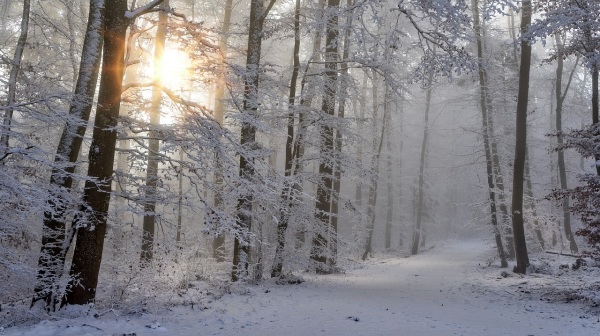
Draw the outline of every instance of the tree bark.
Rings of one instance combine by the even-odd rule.
[[[374,154],[371,160],[371,172],[372,176],[369,187],[367,211],[367,238],[364,251],[361,258],[364,262],[372,252],[372,246],[375,218],[375,209],[377,205],[377,197],[379,173],[380,161],[380,156],[382,151],[385,132],[390,125],[386,124],[388,110],[384,108],[384,114],[382,120],[382,126],[380,134]],[[377,104],[377,99],[374,99],[374,104]],[[377,90],[375,86],[373,90]],[[376,117],[374,113],[374,121]],[[375,79],[374,75],[373,79]]]
[[[288,99],[288,107],[287,134],[285,152],[285,175],[286,179],[281,197],[282,201],[277,228],[277,244],[275,253],[275,257],[271,271],[271,277],[278,277],[282,275],[283,263],[283,253],[285,246],[285,238],[288,226],[289,218],[293,203],[297,195],[293,194],[295,190],[294,186],[296,183],[293,179],[297,171],[293,170],[294,159],[293,155],[294,147],[295,100],[297,80],[300,66],[299,60],[300,46],[300,0],[295,0],[294,28],[293,68],[290,83],[290,89]]]
[[[424,181],[426,154],[428,144],[429,130],[429,115],[431,104],[433,89],[432,85],[433,83],[433,73],[431,72],[428,79],[428,86],[426,94],[426,103],[424,119],[424,124],[423,139],[421,148],[419,178],[418,187],[417,205],[416,220],[413,232],[411,254],[414,255],[418,254],[419,248],[423,217],[424,191]]]
[[[84,39],[81,61],[79,67],[78,76],[69,110],[69,116],[61,136],[54,161],[56,167],[51,171],[50,184],[56,186],[57,190],[71,190],[73,183],[73,176],[89,118],[96,88],[100,61],[102,53],[102,43],[104,12],[104,0],[91,0],[88,21]],[[60,192],[53,195],[47,200],[48,210],[44,212],[41,249],[38,264],[38,271],[32,306],[36,301],[44,299],[47,309],[54,309],[59,300],[57,295],[59,279],[63,273],[66,254],[69,247],[70,241],[65,241],[66,222],[65,213],[68,207],[68,202]]]
[[[123,0],[105,0],[105,23],[103,57],[99,93],[92,142],[90,147],[88,172],[89,180],[85,183],[83,200],[85,204],[86,218],[80,218],[73,223],[77,228],[77,239],[70,272],[71,277],[63,304],[88,304],[94,302],[102,257],[110,195],[117,133],[115,129],[118,120],[122,89],[122,84],[124,69],[124,61],[125,39],[129,20],[126,19],[127,1]]]
[[[322,157],[319,165],[319,171],[320,181],[317,187],[316,196],[316,212],[315,217],[320,226],[314,236],[310,256],[315,263],[316,271],[320,273],[332,273],[332,268],[336,263],[336,256],[330,254],[328,250],[329,244],[335,244],[332,240],[337,240],[337,228],[332,226],[331,217],[331,204],[333,184],[333,168],[328,159],[323,159],[323,157],[332,157],[334,149],[334,128],[328,123],[319,125],[321,138],[320,151]],[[333,116],[335,112],[335,105],[337,89],[338,32],[339,0],[328,0],[326,12],[326,40],[324,84],[324,94],[321,109],[322,113],[327,116]]]
[[[567,190],[567,178],[566,173],[564,151],[560,148],[563,143],[562,128],[562,117],[563,105],[573,76],[571,76],[563,93],[562,84],[562,80],[564,65],[563,59],[564,55],[564,47],[561,38],[559,34],[555,34],[555,40],[557,51],[557,64],[555,86],[556,110],[555,110],[557,138],[559,150],[557,151],[558,157],[558,164],[560,184],[560,188],[563,190]],[[578,247],[571,229],[571,221],[569,199],[568,197],[564,197],[562,201],[563,219],[563,225],[566,238],[569,240],[571,253],[578,253]]]
[[[346,19],[344,33],[344,42],[342,55],[341,72],[339,90],[338,119],[345,119],[345,111],[347,95],[348,65],[347,61],[349,57],[350,47],[350,41],[351,27],[353,19],[353,11],[349,10],[346,14]],[[338,230],[339,206],[339,200],[341,185],[341,179],[342,173],[340,156],[342,151],[343,142],[342,133],[338,127],[336,131],[334,149],[335,162],[333,188],[331,210],[332,215],[331,220],[331,225],[336,234]],[[337,255],[337,238],[330,241],[330,252],[334,259]],[[353,0],[347,0],[348,7],[351,8],[353,4]]]
[[[598,90],[599,86],[599,72],[598,65],[594,65],[592,69],[592,120],[594,125],[598,124],[599,120],[599,94]],[[600,176],[600,155],[595,155],[595,162],[597,175]]]
[[[253,120],[257,117],[259,92],[259,72],[264,21],[275,0],[271,0],[269,4],[265,9],[264,0],[252,0],[251,2],[246,64],[246,72],[244,76],[244,95],[242,111],[245,117],[241,127],[241,145],[248,148],[252,148],[256,140],[256,127]],[[242,231],[239,236],[234,239],[233,264],[231,275],[232,281],[236,281],[247,278],[250,253],[249,241],[240,238],[250,232],[252,227],[252,209],[253,195],[249,193],[239,196],[237,207],[237,224]],[[239,176],[248,181],[252,180],[255,173],[254,164],[254,159],[240,154]]]
[[[517,265],[514,268],[514,272],[524,274],[529,266],[529,261],[524,228],[523,205],[524,168],[527,138],[527,113],[529,90],[530,67],[531,59],[531,46],[528,41],[523,38],[531,21],[532,9],[532,5],[530,0],[523,0],[522,7],[521,34],[522,34],[520,64],[519,77],[519,88],[517,100],[515,153],[513,169],[512,221],[516,258]]]
[[[484,58],[484,51],[483,47],[478,0],[472,0],[474,23],[474,28],[477,41],[478,72],[479,76],[480,94],[480,105],[482,116],[482,126],[486,164],[488,190],[488,194],[490,205],[490,209],[491,221],[498,253],[501,263],[501,267],[508,267],[497,216],[495,185],[492,151],[490,143],[491,137],[491,130],[489,126],[490,117],[488,113],[489,103],[487,76],[485,65],[483,64]]]
[[[385,230],[384,245],[385,249],[391,249],[391,235],[393,219],[393,214],[394,200],[393,189],[394,181],[393,174],[392,143],[390,133],[388,130],[386,147],[388,152],[387,157],[387,175],[388,179],[387,188],[387,208]],[[388,115],[386,123],[391,127],[391,115],[384,113]],[[386,96],[388,96],[388,89],[386,86]],[[385,110],[389,109],[389,105],[383,108]],[[389,104],[387,98],[384,104]]]

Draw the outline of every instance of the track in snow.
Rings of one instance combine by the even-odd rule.
[[[491,247],[480,241],[450,242],[420,255],[407,258],[387,258],[371,260],[362,268],[343,274],[312,277],[303,285],[263,285],[252,288],[253,293],[248,295],[226,295],[209,309],[202,311],[181,307],[165,315],[146,315],[128,320],[124,317],[80,318],[70,321],[47,322],[11,335],[122,335],[127,332],[142,335],[242,335],[246,336],[363,335],[525,335],[592,335],[600,332],[600,324],[591,319],[580,319],[572,306],[523,298],[502,288],[490,281],[480,266],[490,254]]]

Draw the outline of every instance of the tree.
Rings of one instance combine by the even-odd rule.
[[[529,29],[528,36],[541,38],[544,43],[547,36],[558,34],[562,32],[569,33],[570,37],[561,50],[554,54],[551,58],[557,58],[560,51],[563,56],[574,54],[582,55],[586,65],[592,75],[592,124],[598,124],[599,118],[598,81],[600,65],[600,59],[598,52],[600,45],[600,37],[596,34],[600,27],[600,2],[592,0],[566,0],[562,1],[550,0],[541,0],[538,5],[544,12],[543,18],[537,20]],[[600,177],[600,164],[596,164],[596,172]],[[600,156],[595,155],[595,160],[600,162]]]
[[[285,240],[291,211],[296,198],[298,197],[295,186],[297,183],[293,178],[297,171],[294,166],[294,135],[295,113],[296,89],[298,76],[300,68],[300,61],[299,57],[300,49],[300,0],[296,0],[294,14],[294,36],[293,59],[293,66],[292,75],[290,81],[290,87],[288,99],[287,134],[285,148],[285,169],[284,174],[287,179],[284,183],[281,196],[282,200],[282,204],[277,225],[277,245],[271,273],[271,277],[278,277],[282,275],[283,263],[283,253],[285,246]]]
[[[426,94],[423,137],[421,148],[419,173],[417,201],[416,206],[416,221],[413,230],[413,237],[412,241],[411,254],[414,255],[418,254],[422,228],[423,214],[424,210],[425,176],[426,152],[427,152],[429,133],[429,117],[433,91],[433,72],[430,72],[428,80],[428,85]],[[435,46],[433,52],[435,55]]]
[[[228,43],[229,31],[231,23],[231,17],[233,9],[233,0],[226,0],[222,25],[221,30],[221,37],[219,43],[221,58],[219,66],[218,81],[215,91],[215,100],[214,117],[217,122],[222,125],[224,120],[225,105],[224,100],[225,96],[226,78],[225,68],[228,50]],[[223,177],[220,171],[220,159],[217,155],[215,162],[217,166],[215,177],[215,181],[217,188],[214,194],[214,205],[218,208],[223,206],[222,192],[221,187],[223,183]],[[212,241],[213,257],[219,262],[225,261],[225,257],[224,248],[225,238],[224,234],[220,233]]]
[[[250,153],[258,147],[256,140],[256,121],[258,108],[261,48],[262,44],[264,21],[277,0],[271,0],[266,7],[263,0],[251,0],[246,63],[244,78],[244,94],[242,110],[243,118],[240,132],[241,136],[240,141],[241,146],[246,148]],[[238,199],[237,210],[237,224],[241,232],[235,237],[233,256],[233,266],[231,274],[232,282],[246,278],[248,271],[249,254],[250,250],[248,235],[251,229],[252,221],[253,196],[249,191],[245,191]],[[244,180],[251,182],[255,176],[254,160],[252,156],[240,155],[239,176]]]
[[[312,240],[311,259],[316,263],[315,268],[318,273],[329,273],[333,271],[332,267],[336,266],[336,256],[329,253],[328,244],[336,245],[337,227],[332,226],[331,219],[331,205],[333,185],[333,168],[332,163],[323,158],[333,156],[334,146],[334,128],[327,119],[319,125],[320,143],[319,151],[322,159],[319,164],[319,182],[316,193],[316,212],[315,216],[319,225]],[[337,79],[338,39],[339,31],[338,24],[340,0],[328,0],[325,13],[326,30],[325,51],[324,94],[321,109],[324,117],[330,118],[334,116],[337,91]]]
[[[62,189],[69,191],[73,185],[73,176],[90,114],[96,86],[101,56],[104,13],[104,0],[90,0],[89,15],[77,80],[69,111],[69,117],[63,130],[55,156],[55,165],[50,178],[50,184],[56,187],[57,193],[47,200],[49,210],[44,212],[42,243],[38,265],[37,283],[34,292],[33,304],[40,299],[44,299],[47,309],[52,307],[58,303],[58,281],[63,272],[66,254],[76,228],[72,227],[67,238],[65,237],[66,225],[65,212],[74,206],[62,193]]]
[[[513,180],[512,213],[512,224],[514,239],[516,258],[517,263],[514,270],[517,273],[525,274],[529,265],[529,259],[527,249],[523,217],[524,166],[525,162],[527,137],[527,110],[529,95],[529,86],[531,55],[531,42],[522,36],[521,39],[521,49],[519,79],[519,88],[517,100],[516,129],[515,155],[514,159]],[[522,6],[521,35],[525,34],[531,21],[532,9],[531,0],[524,0]]]
[[[489,197],[491,221],[498,253],[502,267],[508,267],[505,253],[497,217],[497,208],[494,173],[491,143],[491,129],[489,125],[490,117],[488,111],[490,105],[488,78],[484,57],[483,36],[480,20],[479,5],[478,0],[472,0],[474,27],[475,37],[476,35],[480,97],[479,101],[482,118],[482,128],[486,165],[488,189],[488,197]]]
[[[150,127],[155,129],[149,132],[147,161],[144,211],[142,241],[140,259],[142,265],[148,264],[152,260],[153,256],[156,214],[156,194],[157,190],[159,157],[160,148],[159,131],[155,130],[159,127],[160,121],[162,97],[161,82],[161,75],[164,59],[164,51],[167,31],[168,15],[166,11],[169,7],[169,0],[165,0],[161,5],[162,10],[159,13],[157,28],[154,46],[154,60],[153,65],[154,71],[153,82],[158,85],[152,88],[151,104],[149,114]]]
[[[21,69],[21,64],[24,51],[26,46],[29,27],[30,6],[30,0],[24,0],[20,27],[20,33],[11,63],[10,72],[8,82],[8,95],[6,103],[7,109],[5,110],[3,118],[2,131],[0,135],[0,146],[2,146],[0,154],[5,155],[9,150],[9,143],[11,128],[11,124],[13,117],[13,106],[16,101],[17,83],[17,79]]]
[[[78,305],[91,303],[95,298],[106,230],[107,216],[110,198],[117,133],[116,129],[119,113],[123,83],[125,46],[127,29],[131,20],[149,11],[162,2],[162,0],[156,0],[131,12],[127,12],[127,1],[121,0],[105,0],[105,8],[104,33],[102,66],[93,135],[89,155],[88,179],[85,183],[83,199],[85,217],[79,216],[73,224],[77,230],[77,239],[73,254],[73,259],[70,271],[70,278],[63,304]]]
[[[557,64],[555,84],[555,90],[556,106],[555,111],[558,148],[562,147],[563,142],[562,131],[562,114],[564,102],[570,86],[577,65],[576,63],[566,85],[563,92],[562,81],[564,65],[564,48],[560,35],[556,33],[555,37],[557,52]],[[563,224],[566,237],[569,241],[570,245],[570,249],[572,253],[578,253],[578,247],[571,229],[570,213],[569,208],[569,198],[563,198]],[[567,189],[567,179],[565,165],[564,151],[560,149],[557,151],[558,157],[558,164],[560,184],[560,189]]]

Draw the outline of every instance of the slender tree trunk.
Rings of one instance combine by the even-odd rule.
[[[377,197],[379,173],[380,161],[380,157],[383,145],[383,142],[386,130],[390,125],[386,124],[388,111],[384,108],[384,114],[382,120],[382,125],[380,135],[376,149],[371,161],[371,170],[372,176],[369,187],[367,215],[367,238],[364,251],[361,258],[364,261],[372,252],[372,244],[375,220],[375,209],[377,205]],[[374,119],[377,117],[374,114]]]
[[[257,115],[259,94],[258,89],[259,85],[260,63],[264,21],[275,0],[271,0],[269,4],[265,9],[264,0],[252,0],[251,2],[246,64],[246,72],[244,76],[244,96],[242,110],[245,117],[241,127],[241,146],[251,147],[256,140],[256,127],[253,120]],[[248,274],[248,265],[250,254],[249,241],[237,237],[234,242],[233,264],[231,276],[233,282],[246,278]],[[249,193],[243,195],[238,199],[237,210],[237,222],[243,236],[252,229],[252,209],[253,195]],[[246,180],[252,180],[255,173],[254,166],[254,159],[241,154],[239,168],[239,176]]]
[[[300,0],[295,0],[294,30],[293,67],[290,83],[290,89],[288,99],[288,115],[287,134],[285,152],[285,173],[286,179],[281,197],[282,201],[277,228],[277,243],[274,261],[271,272],[271,277],[278,277],[282,275],[283,263],[283,253],[285,246],[285,238],[288,226],[290,213],[297,195],[294,195],[294,186],[297,182],[292,179],[297,172],[292,170],[294,162],[293,152],[294,146],[295,101],[297,81],[300,67],[299,59],[300,45]]]
[[[149,134],[148,146],[144,210],[140,264],[142,266],[149,264],[153,258],[156,212],[156,199],[157,185],[159,180],[158,175],[159,156],[160,148],[159,132],[156,130],[150,130]],[[155,39],[153,67],[153,80],[158,84],[162,83],[161,73],[164,61],[164,52],[168,21],[168,15],[165,10],[169,8],[169,0],[165,0],[161,5],[162,9],[159,13],[157,29]],[[152,90],[151,104],[149,113],[150,127],[157,129],[160,124],[160,119],[162,99],[162,91],[160,87],[155,86]]]
[[[424,177],[425,171],[426,153],[428,144],[429,130],[429,115],[431,104],[433,90],[432,86],[433,82],[433,73],[430,73],[428,80],[428,88],[426,94],[426,103],[424,119],[424,126],[423,139],[421,149],[420,164],[418,188],[416,222],[413,231],[413,236],[411,252],[412,255],[418,255],[423,216],[424,192]]]
[[[592,71],[592,120],[594,125],[599,124],[599,99],[598,95],[599,95],[598,89],[599,77],[599,72],[598,65],[594,65]],[[600,155],[595,155],[595,163],[597,175],[600,176]]]
[[[519,88],[517,100],[516,135],[515,153],[513,179],[512,216],[512,222],[517,265],[514,267],[514,272],[524,274],[529,266],[529,261],[524,228],[523,205],[524,169],[525,157],[527,138],[527,110],[529,94],[529,85],[531,54],[531,46],[527,40],[523,39],[521,42],[521,56],[519,76]],[[523,0],[522,7],[521,34],[525,34],[530,23],[531,23],[532,5],[530,0]]]
[[[90,304],[95,298],[96,290],[102,255],[111,190],[112,176],[117,133],[116,128],[118,120],[122,89],[125,44],[128,21],[125,16],[127,8],[127,0],[105,0],[105,23],[103,56],[100,85],[92,142],[90,147],[88,172],[89,180],[85,183],[83,200],[86,205],[87,218],[79,218],[74,224],[77,228],[77,239],[70,272],[71,278],[63,304]]]
[[[345,117],[345,108],[347,96],[348,66],[347,61],[349,57],[350,47],[350,41],[351,27],[353,19],[353,11],[351,10],[346,13],[346,19],[344,33],[344,43],[342,55],[341,72],[339,91],[339,95],[338,118],[343,120]],[[333,231],[337,233],[338,229],[339,207],[339,200],[341,185],[341,178],[342,172],[340,159],[343,143],[342,134],[339,128],[336,131],[334,150],[335,160],[334,177],[331,210],[332,215],[331,220]],[[337,239],[335,236],[330,242],[330,252],[334,261],[337,255]],[[348,7],[351,8],[353,4],[353,0],[347,0]]]
[[[182,247],[181,241],[182,242],[181,236],[182,234],[182,217],[183,213],[182,209],[183,203],[183,168],[180,163],[179,169],[178,176],[177,174],[178,180],[178,192],[177,215],[176,239],[176,246],[180,248]],[[179,151],[179,158],[182,163],[184,159],[184,153],[181,148]]]
[[[564,47],[561,38],[559,34],[555,34],[555,40],[557,51],[557,63],[555,87],[556,107],[555,113],[556,121],[556,130],[559,150],[557,151],[558,157],[558,164],[560,184],[560,189],[567,190],[567,178],[566,173],[564,151],[560,149],[560,148],[563,143],[562,128],[562,115],[563,105],[573,76],[571,76],[563,93],[562,84],[562,80],[564,64],[563,62],[564,52]],[[571,221],[569,199],[570,198],[566,197],[563,200],[563,223],[565,235],[570,244],[570,249],[572,253],[578,253],[578,247],[571,229]]]
[[[399,118],[400,120],[400,136],[404,135],[404,90],[401,89],[400,94]],[[400,138],[399,153],[399,160],[397,168],[397,172],[398,176],[403,176],[402,171],[403,163],[402,156],[404,144],[403,137]],[[399,224],[398,232],[399,242],[398,246],[403,248],[404,244],[405,227],[401,224]],[[401,183],[402,179],[398,178],[398,198],[402,201],[402,187]]]
[[[388,179],[387,188],[387,208],[385,230],[385,241],[384,245],[386,249],[391,249],[391,235],[393,219],[393,209],[394,205],[393,184],[394,186],[393,169],[392,148],[391,133],[392,132],[388,131],[387,136],[387,141],[386,145],[388,153],[387,158],[387,175]],[[391,115],[387,113],[383,113],[388,116],[387,117],[388,120],[384,122],[390,127],[392,126],[391,119]],[[384,110],[388,110],[389,106],[388,97],[385,102]],[[386,86],[386,96],[389,96],[389,90]]]
[[[55,158],[55,167],[51,173],[50,182],[59,192],[53,195],[47,200],[48,210],[44,212],[41,249],[38,264],[38,272],[32,305],[37,301],[43,299],[48,309],[54,309],[59,300],[58,293],[59,279],[64,271],[65,257],[71,241],[65,241],[66,221],[65,212],[68,208],[68,202],[61,193],[72,188],[73,182],[73,176],[89,118],[97,82],[102,49],[104,10],[104,0],[91,0],[90,5],[88,22],[84,39],[82,54],[77,80],[69,110],[69,117],[64,128],[60,139]],[[69,236],[73,235],[72,231]]]
[[[367,76],[364,72],[361,88],[361,97],[359,101],[359,114],[357,120],[357,133],[361,135],[364,133],[364,127],[365,111],[366,107],[365,104],[367,96]],[[360,183],[356,183],[355,198],[357,206],[357,209],[362,210],[362,187]],[[357,158],[359,162],[362,166],[363,158],[363,143],[361,142],[357,144]]]
[[[217,85],[215,92],[215,100],[214,119],[221,125],[223,125],[225,108],[224,100],[225,96],[225,88],[227,84],[226,75],[226,64],[228,49],[228,41],[233,5],[233,0],[226,0],[224,11],[224,16],[221,31],[221,36],[219,44],[219,51],[221,55],[221,62],[219,65],[219,74]],[[214,205],[217,209],[223,207],[222,191],[223,177],[221,173],[221,158],[216,154],[215,160],[216,168],[215,179],[216,189],[214,193]],[[225,235],[221,233],[214,238],[212,244],[212,249],[213,257],[218,262],[225,262],[225,256],[224,246],[225,242]]]
[[[322,158],[319,165],[320,182],[317,187],[316,196],[316,219],[320,226],[314,236],[310,255],[312,260],[318,263],[316,271],[322,273],[330,273],[336,262],[336,256],[330,254],[328,247],[332,240],[337,240],[337,228],[332,226],[331,219],[331,204],[333,184],[333,168],[328,159]],[[321,110],[324,115],[333,116],[335,112],[335,107],[337,83],[338,38],[339,0],[328,0],[326,14],[326,36],[324,94]],[[319,125],[321,138],[320,151],[322,157],[331,157],[334,153],[334,128],[328,123]]]
[[[9,148],[9,142],[11,130],[11,125],[16,98],[17,82],[18,76],[21,69],[21,64],[24,51],[26,46],[29,26],[30,6],[30,0],[23,0],[23,7],[21,19],[20,32],[11,65],[8,82],[8,93],[6,105],[7,107],[3,117],[2,132],[0,138],[1,154],[5,154]]]
[[[485,151],[489,202],[490,202],[491,220],[497,249],[501,263],[501,267],[508,267],[507,263],[498,222],[497,215],[495,185],[492,152],[490,141],[491,130],[489,126],[490,117],[488,113],[489,104],[487,76],[485,65],[483,64],[484,54],[482,39],[479,10],[479,5],[477,0],[472,0],[474,23],[474,28],[477,40],[477,50],[479,65],[480,105],[482,116],[482,122],[484,146]]]
[[[314,99],[317,93],[315,85],[308,80],[316,74],[309,74],[308,72],[311,62],[309,61],[306,66],[301,82],[300,97],[300,110],[298,114],[298,128],[293,155],[295,163],[294,171],[299,173],[302,168],[302,163],[301,159],[304,154],[304,138],[308,126],[305,119],[305,111],[310,110]],[[321,63],[321,57],[322,31],[317,29],[314,34],[311,60],[314,59],[314,63]],[[306,232],[307,228],[304,224],[300,224],[297,230],[297,250],[306,242]],[[318,0],[318,16],[317,20],[323,19],[323,14],[326,0]],[[295,194],[302,194],[304,186],[302,182],[294,184]]]

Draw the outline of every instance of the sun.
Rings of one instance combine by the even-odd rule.
[[[158,79],[162,85],[172,90],[179,90],[185,88],[189,79],[189,72],[191,65],[191,61],[187,53],[177,48],[167,47],[164,51],[163,57],[161,61],[158,65]]]

